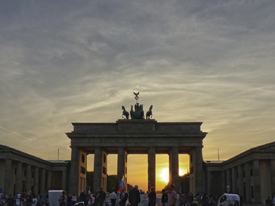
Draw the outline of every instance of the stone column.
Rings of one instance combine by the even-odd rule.
[[[100,189],[103,185],[102,179],[103,167],[102,152],[102,148],[98,147],[96,149],[95,147],[94,160],[94,178],[93,187],[93,191],[96,191]]]
[[[44,196],[45,186],[45,181],[46,173],[45,169],[42,168],[41,170],[40,183],[40,193],[43,197]]]
[[[78,195],[79,195],[80,192],[79,189],[80,182],[79,184],[80,174],[80,149],[77,147],[72,147],[71,154],[71,161],[70,172],[69,187],[69,191],[70,193],[74,193]]]
[[[231,180],[232,178],[231,186],[232,184],[232,190],[231,188],[232,193],[236,194],[237,192],[237,186],[236,182],[237,184],[236,171],[236,167],[233,167],[232,170],[231,178],[232,176]]]
[[[226,171],[226,190],[227,192],[232,192],[231,184],[231,180],[230,169],[227,169]],[[227,187],[229,186],[230,189],[228,190],[230,191],[227,191],[228,189]]]
[[[31,165],[28,164],[26,167],[26,185],[25,185],[27,192],[31,191],[32,179]]]
[[[12,188],[10,184],[11,177],[12,171],[12,160],[10,159],[6,159],[5,164],[5,172],[4,187],[4,194],[11,194],[11,190]]]
[[[222,188],[222,193],[225,193],[226,191],[226,171],[224,170],[223,169],[221,173],[222,175],[222,180],[221,184]]]
[[[102,165],[103,170],[102,179],[102,187],[104,191],[107,191],[107,155],[108,155],[106,151],[102,151],[102,162],[103,160]],[[125,179],[127,179],[127,175],[125,173]],[[86,184],[86,176],[84,179],[85,181],[85,186]],[[127,184],[126,187],[127,189]]]
[[[261,198],[260,191],[261,193],[260,186],[260,171],[259,160],[254,160],[253,163],[253,185],[254,201],[255,203],[259,203],[261,202]]]
[[[34,169],[33,187],[33,189],[32,193],[36,196],[38,195],[38,191],[39,177],[39,169],[40,168],[36,167]]]
[[[195,191],[200,193],[200,195],[203,191],[203,162],[202,151],[202,147],[196,147],[196,153],[195,157],[196,155],[195,170]]]
[[[271,187],[272,193],[272,197],[275,197],[275,160],[271,160],[271,185],[272,189]]]
[[[47,174],[47,190],[51,190],[52,188],[52,171],[48,171]]]
[[[260,163],[260,178],[261,190],[261,202],[265,202],[265,201],[267,197],[271,197],[271,187],[272,189],[271,180],[271,161],[267,160],[261,160]]]
[[[212,194],[211,189],[211,171],[207,171],[207,194]]]
[[[156,153],[155,148],[151,147],[153,148],[149,148],[148,153],[148,180],[151,186],[157,187],[156,186],[155,182],[156,178],[156,155],[155,157]]]
[[[125,186],[127,189],[127,152],[126,152],[124,147],[119,147],[118,150],[118,157],[117,168],[117,172],[118,184],[120,184],[120,182],[124,174],[124,180],[125,178],[124,184],[125,182]]]
[[[15,193],[17,194],[21,194],[22,190],[22,162],[17,162],[16,171],[16,178],[15,189]]]
[[[242,165],[238,165],[238,190],[239,190],[238,192],[240,196],[244,197],[244,191],[243,176],[243,172]]]
[[[179,160],[178,153],[179,155],[178,148],[179,147],[173,147],[170,149],[169,160],[169,175],[170,183],[174,184],[175,186],[175,190],[178,191],[179,187]]]
[[[65,190],[66,190],[66,177],[67,179],[66,175],[66,171],[62,171],[62,189]]]
[[[245,179],[246,191],[245,198],[246,202],[251,202],[251,178],[250,169],[250,165],[249,163],[245,163]]]

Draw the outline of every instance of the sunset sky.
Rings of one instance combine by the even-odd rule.
[[[140,91],[140,101],[146,110],[153,104],[153,118],[159,122],[203,122],[201,131],[209,133],[204,140],[203,156],[205,160],[218,160],[218,148],[221,160],[226,160],[252,147],[274,141],[275,125],[275,57],[275,1],[241,0],[220,1],[208,0],[154,1],[133,0],[91,1],[52,0],[42,1],[27,0],[21,1],[2,0],[0,6],[0,122],[1,144],[11,147],[47,160],[57,159],[58,148],[60,159],[70,159],[70,141],[64,133],[74,130],[70,122],[108,122],[113,123],[122,117],[121,105],[125,106],[128,111],[135,102],[133,91]],[[147,188],[147,156],[129,155],[129,183],[136,184],[137,179],[141,189]],[[108,159],[108,174],[116,173],[116,155],[111,155]],[[168,156],[157,156],[157,165],[163,169],[168,167]],[[182,171],[188,164],[188,156],[185,155],[180,162]],[[135,169],[140,167],[140,172],[136,178]],[[92,163],[92,154],[88,160]],[[94,168],[90,163],[89,169]]]

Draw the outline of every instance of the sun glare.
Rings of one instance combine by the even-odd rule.
[[[169,169],[167,168],[163,168],[160,173],[161,181],[165,182],[166,183],[170,182],[169,181]],[[179,176],[182,176],[187,173],[187,170],[185,169],[179,169]]]
[[[160,176],[162,181],[166,183],[170,182],[169,181],[169,172],[168,168],[163,168],[165,169],[162,169]]]
[[[179,169],[179,176],[182,176],[187,173],[187,169]]]
[[[155,188],[156,186],[157,191],[161,191],[169,182],[169,156],[166,154],[160,154],[156,155],[156,183]],[[189,155],[183,154],[179,154],[179,170],[178,172],[179,176],[182,176],[188,172],[189,164]]]

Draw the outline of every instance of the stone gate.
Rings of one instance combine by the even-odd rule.
[[[158,122],[153,119],[121,119],[113,123],[71,123],[74,127],[73,131],[65,134],[71,139],[71,162],[70,173],[69,192],[78,194],[86,189],[87,155],[94,154],[94,179],[93,192],[102,187],[106,192],[107,186],[107,154],[118,154],[117,169],[118,181],[124,174],[125,180],[125,185],[127,185],[127,154],[148,154],[148,180],[152,186],[155,186],[156,180],[156,154],[169,154],[169,182],[175,184],[176,188],[179,186],[179,154],[188,154],[190,158],[190,191],[194,193],[199,192],[203,192],[203,160],[202,156],[203,140],[207,133],[201,131],[201,126],[202,122]]]

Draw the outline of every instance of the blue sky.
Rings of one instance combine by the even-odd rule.
[[[146,110],[153,104],[153,118],[160,122],[183,122],[194,121],[203,122],[202,130],[209,133],[204,141],[203,155],[205,160],[217,160],[217,149],[219,148],[221,159],[227,159],[249,148],[274,141],[275,108],[274,104],[275,94],[274,82],[275,72],[275,25],[275,1],[242,1],[237,0],[225,1],[142,1],[30,1],[14,1],[2,0],[0,8],[0,122],[1,144],[6,145],[45,159],[56,159],[58,147],[61,159],[70,159],[70,142],[64,133],[73,130],[71,122],[113,122],[121,118],[122,104],[129,110],[131,105],[135,104],[133,91],[140,91],[140,101]]]

